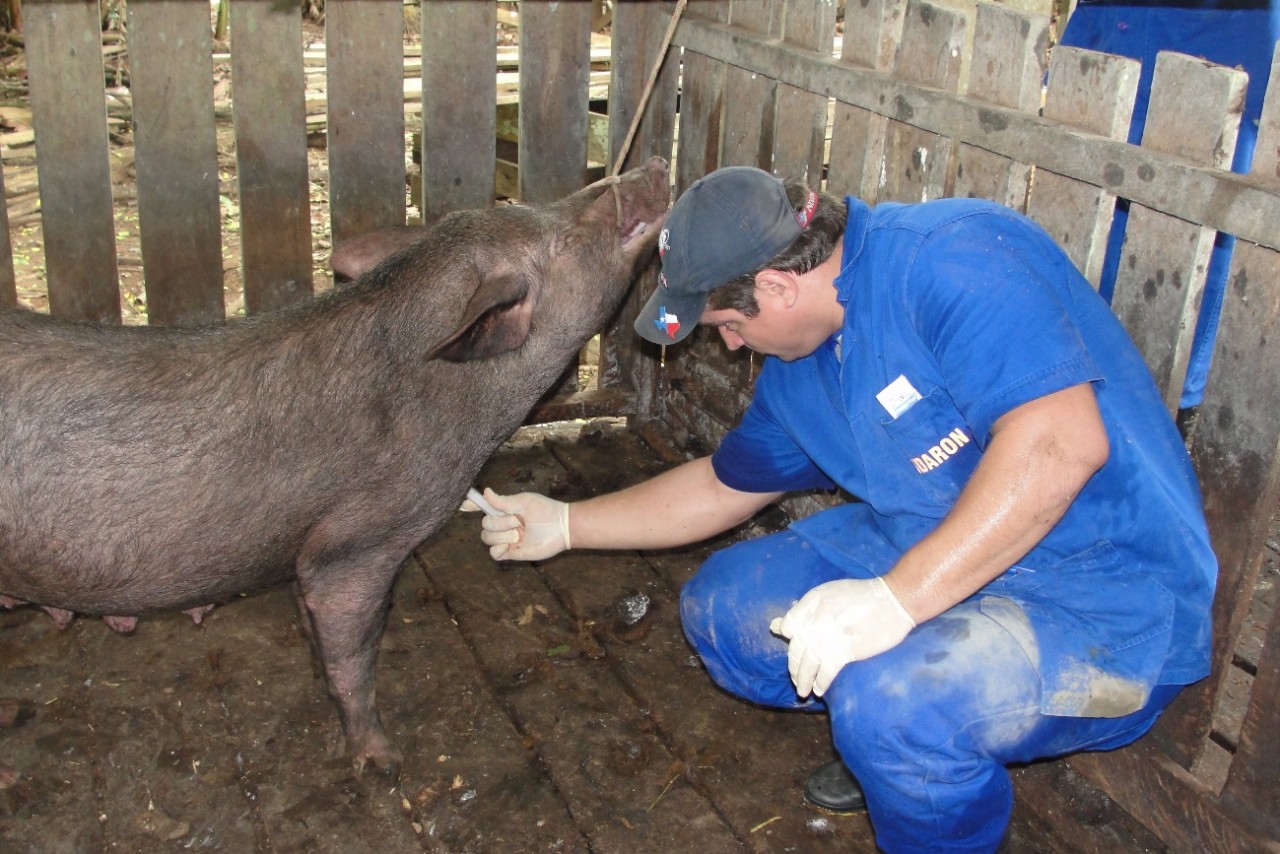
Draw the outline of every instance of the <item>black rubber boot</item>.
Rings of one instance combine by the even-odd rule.
[[[807,802],[828,812],[839,814],[849,814],[864,811],[866,807],[863,792],[856,779],[848,770],[841,760],[837,759],[821,766],[810,774],[805,782],[803,793]]]

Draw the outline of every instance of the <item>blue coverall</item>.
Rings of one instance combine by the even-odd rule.
[[[738,696],[773,707],[827,710],[837,751],[864,788],[878,843],[887,851],[990,851],[1006,829],[1013,800],[1005,763],[1126,744],[1145,732],[1177,690],[1209,673],[1210,607],[1216,573],[1194,474],[1179,435],[1138,352],[1102,299],[1036,223],[1003,207],[979,200],[945,199],[914,205],[885,203],[872,208],[850,196],[841,271],[834,283],[845,312],[843,329],[810,356],[791,362],[765,358],[748,411],[712,457],[720,481],[737,490],[764,492],[840,487],[858,499],[817,513],[776,534],[737,544],[712,555],[682,592],[682,625],[715,681]],[[1110,456],[1039,546],[969,599],[915,628],[897,648],[844,668],[821,700],[798,698],[788,674],[785,642],[768,630],[806,591],[827,580],[883,574],[946,515],[977,466],[997,419],[1022,403],[1082,383],[1092,383],[1110,444]],[[890,385],[919,394],[905,410],[876,396]]]

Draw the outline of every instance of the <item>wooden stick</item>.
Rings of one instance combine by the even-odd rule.
[[[635,115],[611,172],[611,176],[617,176],[636,134],[639,123],[643,116],[658,74],[672,42],[674,32],[688,0],[678,0],[677,4],[664,37],[663,42],[655,61]]]

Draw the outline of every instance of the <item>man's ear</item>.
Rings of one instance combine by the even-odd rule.
[[[778,302],[783,308],[789,308],[794,305],[798,298],[798,286],[793,275],[777,270],[767,269],[758,273],[756,277],[756,294],[757,302],[772,301]]]

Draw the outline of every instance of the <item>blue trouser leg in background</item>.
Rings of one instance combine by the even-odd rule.
[[[1142,64],[1128,140],[1137,145],[1141,140],[1159,51],[1172,51],[1200,57],[1222,65],[1242,67],[1250,75],[1231,170],[1243,174],[1250,170],[1276,40],[1280,38],[1280,2],[1270,0],[1079,0],[1066,23],[1060,43],[1138,59]],[[1180,404],[1181,408],[1197,406],[1202,402],[1235,242],[1234,235],[1218,234],[1212,254]],[[1099,290],[1109,302],[1118,272],[1128,204],[1120,204],[1112,227]]]
[[[1012,807],[1012,787],[1004,765],[1086,749],[1108,749],[1128,743],[1146,732],[1178,688],[1157,687],[1146,707],[1122,718],[1075,718],[1041,714],[1039,673],[1014,634],[1033,631],[1018,605],[1008,598],[978,595],[916,628],[901,645],[876,657],[846,666],[821,700],[798,698],[788,675],[785,642],[769,633],[768,625],[815,585],[838,578],[867,577],[888,571],[895,558],[892,547],[868,533],[863,563],[835,564],[820,556],[808,541],[790,530],[730,547],[712,556],[682,591],[681,612],[685,632],[717,684],[745,699],[772,707],[828,710],[836,750],[863,787],[879,847],[889,852],[992,851],[1003,837]]]

